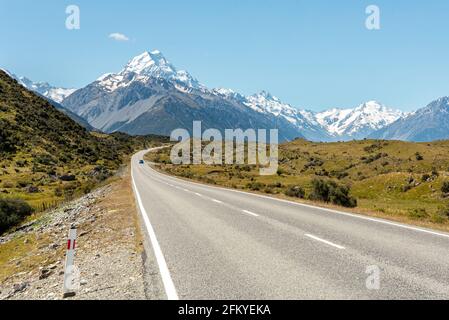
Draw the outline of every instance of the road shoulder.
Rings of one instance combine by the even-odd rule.
[[[80,289],[74,299],[113,299],[117,300],[128,299],[156,299],[161,298],[160,290],[156,289],[158,273],[154,270],[152,252],[145,250],[146,242],[141,229],[140,218],[136,209],[129,170],[124,170],[121,176],[115,178],[113,182],[95,191],[56,210],[49,212],[37,220],[14,233],[0,238],[0,299],[62,299],[63,268],[65,256],[65,245],[70,225],[75,224],[78,229],[77,249],[75,263],[80,271]]]

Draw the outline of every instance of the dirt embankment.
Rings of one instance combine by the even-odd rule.
[[[80,271],[80,289],[74,299],[140,299],[153,298],[159,293],[147,292],[145,282],[143,239],[140,230],[129,173],[125,173],[106,186],[99,189],[54,211],[45,214],[35,221],[24,226],[20,230],[0,238],[0,299],[62,299],[63,274],[67,236],[70,225],[76,225],[78,234],[75,263]]]

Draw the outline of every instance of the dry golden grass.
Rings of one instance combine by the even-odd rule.
[[[279,146],[279,173],[273,176],[260,176],[258,166],[238,165],[185,165],[175,166],[170,164],[169,149],[165,149],[158,152],[147,154],[147,160],[159,163],[158,169],[177,176],[202,182],[264,194],[344,210],[343,208],[305,200],[286,197],[284,193],[289,186],[300,186],[306,191],[306,197],[312,192],[312,179],[332,180],[351,188],[351,193],[358,201],[358,207],[354,210],[344,209],[353,212],[445,230],[449,230],[449,198],[441,192],[441,187],[444,181],[449,181],[449,141],[444,141],[429,143],[415,143],[395,141],[377,141],[371,140],[331,143],[314,143],[302,140],[297,140]]]

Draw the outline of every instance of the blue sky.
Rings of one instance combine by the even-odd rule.
[[[406,110],[412,110],[424,106],[434,99],[449,94],[449,0],[416,1],[388,0],[357,1],[353,0],[316,0],[312,1],[288,0],[202,0],[126,1],[0,0],[0,65],[19,75],[24,75],[36,81],[47,81],[57,86],[80,87],[91,82],[103,73],[117,71],[132,57],[146,50],[159,49],[178,69],[186,69],[200,81],[210,87],[227,87],[248,95],[264,89],[297,107],[321,110],[332,107],[352,107],[369,100],[378,100],[390,106]],[[375,3],[381,10],[381,30],[373,31],[365,29],[365,7]],[[81,11],[81,30],[70,30],[65,29],[66,5],[77,4]],[[111,40],[108,35],[115,32],[124,33],[131,40],[122,42]]]

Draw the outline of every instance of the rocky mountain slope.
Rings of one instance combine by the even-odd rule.
[[[72,88],[67,88],[55,87],[46,82],[35,82],[25,77],[20,77],[6,70],[1,69],[11,77],[18,81],[21,85],[28,89],[37,93],[49,99],[58,103],[61,103],[65,98],[77,90]]]
[[[34,82],[25,77],[19,77],[13,74],[6,70],[2,69],[6,74],[16,80],[16,81],[27,89],[31,91],[45,99],[57,109],[65,114],[73,120],[84,127],[90,131],[96,130],[85,119],[72,112],[61,105],[60,102],[69,95],[73,93],[77,89],[72,89],[58,88],[54,87],[47,83],[39,82]]]
[[[430,103],[428,106],[417,111],[404,118],[402,118],[370,135],[371,138],[381,139],[410,141],[425,142],[439,140],[449,139],[449,97],[444,97]]]
[[[182,127],[191,131],[193,120],[203,121],[203,129],[214,128],[221,130],[239,128],[245,130],[251,128],[268,129],[279,128],[279,138],[283,141],[303,137],[298,128],[284,118],[256,111],[236,99],[229,99],[202,85],[186,71],[179,71],[165,59],[159,51],[144,53],[132,59],[119,73],[104,75],[96,81],[72,94],[63,101],[63,106],[69,109],[85,119],[93,126],[105,132],[114,132],[119,131],[131,134],[157,134],[168,135],[175,129]]]
[[[353,109],[332,109],[319,113],[315,114],[316,121],[323,126],[326,130],[333,138],[341,140],[364,139],[374,132],[388,125],[405,116],[403,112],[389,108],[375,101],[369,101]]]
[[[107,132],[122,131],[132,134],[144,134],[149,133],[168,134],[175,128],[190,128],[193,120],[201,120],[206,128],[279,128],[282,140],[291,140],[300,136],[313,141],[332,141],[364,138],[373,132],[393,122],[402,116],[401,112],[390,109],[374,102],[368,102],[354,109],[332,110],[321,113],[298,109],[286,103],[265,91],[251,96],[245,96],[230,89],[210,89],[203,85],[186,71],[180,71],[167,60],[160,51],[145,52],[133,58],[120,72],[105,74],[92,83],[64,99],[63,106],[85,119],[94,127]]]

